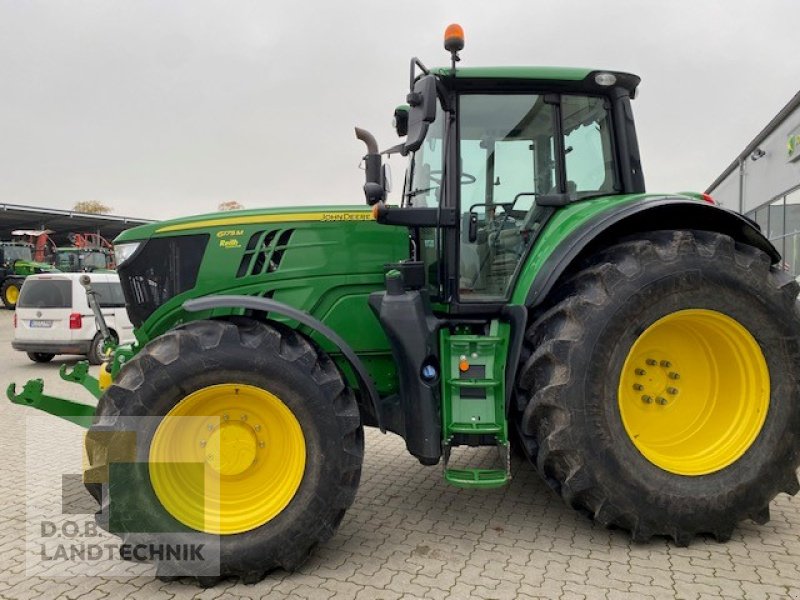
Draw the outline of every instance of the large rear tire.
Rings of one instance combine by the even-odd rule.
[[[316,545],[330,539],[356,495],[363,457],[363,431],[356,401],[333,361],[295,331],[243,319],[236,322],[198,321],[179,327],[150,342],[124,369],[100,400],[94,423],[85,443],[90,466],[85,474],[88,490],[104,504],[102,514],[108,515],[110,506],[144,506],[177,531],[189,527],[195,541],[220,544],[219,573],[196,576],[199,585],[211,586],[224,577],[237,576],[252,584],[277,567],[292,571],[302,564]],[[107,493],[109,455],[124,463],[125,431],[136,430],[135,457],[144,466],[122,490],[112,484],[111,493]],[[206,473],[217,477],[219,494],[200,504],[200,519],[192,508],[192,495],[179,467],[184,462],[199,462]],[[158,561],[157,574],[164,579],[186,574],[185,566]],[[178,417],[206,419],[206,415],[218,417],[194,430],[193,420],[174,420]],[[122,534],[123,543],[139,543],[137,536]],[[216,457],[207,449],[217,443]]]
[[[796,301],[799,286],[787,274],[770,267],[768,256],[753,247],[736,244],[729,236],[696,230],[647,233],[598,252],[558,289],[557,296],[526,333],[527,357],[518,376],[521,393],[516,424],[525,450],[547,482],[572,506],[602,524],[629,530],[636,541],[644,541],[655,535],[671,536],[679,545],[687,545],[696,534],[709,533],[721,541],[728,539],[738,521],[748,518],[762,524],[769,519],[769,502],[780,492],[795,494],[799,488],[796,473],[800,457],[800,389],[800,315]]]

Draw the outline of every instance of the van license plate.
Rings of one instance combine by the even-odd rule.
[[[30,320],[30,328],[50,328],[53,322],[52,320]]]

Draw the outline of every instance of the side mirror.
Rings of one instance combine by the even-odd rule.
[[[421,77],[415,82],[413,90],[407,98],[410,107],[407,120],[407,139],[403,147],[403,154],[415,151],[422,145],[428,130],[429,124],[435,120],[437,99],[436,80],[434,75],[426,75]]]
[[[403,137],[407,135],[408,131],[408,121],[410,106],[408,105],[402,105],[395,108],[393,119],[393,125],[399,137]]]

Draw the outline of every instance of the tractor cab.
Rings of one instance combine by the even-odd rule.
[[[505,412],[511,392],[511,378],[505,383],[507,361],[516,366],[526,309],[510,303],[523,265],[545,226],[559,209],[586,200],[645,192],[630,104],[640,78],[627,73],[571,68],[539,67],[456,68],[464,34],[457,25],[446,31],[445,48],[452,54],[450,68],[427,69],[416,57],[411,62],[410,90],[406,104],[395,110],[395,129],[405,141],[382,153],[370,133],[357,129],[357,136],[367,143],[365,196],[380,224],[409,226],[410,257],[392,269],[386,294],[376,293],[370,301],[391,341],[401,372],[401,397],[435,416],[440,394],[445,461],[454,445],[508,445]],[[385,205],[389,176],[381,160],[383,155],[401,154],[407,161],[400,206]],[[505,471],[466,470],[445,472],[451,483],[488,486],[508,480]],[[415,449],[406,414],[406,436],[410,451],[422,460],[439,461],[439,435],[426,450]],[[407,309],[397,310],[402,297],[407,300]]]
[[[379,223],[410,226],[412,238],[411,260],[423,264],[425,285],[432,298],[448,304],[449,312],[493,312],[509,299],[520,263],[555,209],[591,198],[645,192],[630,104],[640,78],[626,73],[570,68],[538,67],[455,68],[463,44],[463,34],[458,27],[448,29],[445,46],[454,58],[450,68],[427,69],[418,59],[411,60],[411,88],[406,105],[395,110],[395,128],[406,141],[383,153],[371,152],[367,155],[365,194]],[[400,207],[385,206],[386,171],[380,164],[381,155],[399,153],[408,159]]]
[[[55,267],[61,271],[66,272],[89,272],[111,270],[113,265],[113,257],[110,251],[103,248],[60,247],[55,250],[53,258]]]
[[[29,262],[33,260],[32,245],[24,243],[12,242],[0,242],[0,266],[4,269],[12,271],[14,263],[19,260]]]

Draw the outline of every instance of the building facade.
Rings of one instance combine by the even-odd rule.
[[[786,270],[800,278],[800,92],[789,102],[705,191],[723,206],[738,211],[756,221],[784,258]]]

